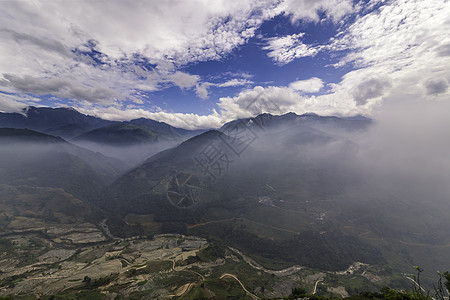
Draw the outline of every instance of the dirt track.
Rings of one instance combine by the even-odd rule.
[[[245,287],[242,283],[235,275],[227,273],[225,273],[221,275],[220,279],[223,279],[225,277],[230,277],[234,279],[240,284],[243,289],[251,298],[257,300],[261,299],[257,296],[253,294],[245,288]]]

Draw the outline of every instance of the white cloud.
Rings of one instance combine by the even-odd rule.
[[[43,1],[37,0],[32,2],[20,1],[3,1],[0,11],[0,79],[4,79],[4,73],[14,77],[15,81],[3,86],[1,91],[10,93],[35,92],[29,89],[21,90],[25,83],[22,79],[32,81],[26,85],[30,88],[38,81],[49,88],[49,92],[55,91],[54,83],[62,78],[70,78],[70,84],[65,82],[65,90],[59,89],[55,95],[65,96],[75,99],[93,101],[110,101],[113,94],[118,100],[133,99],[137,91],[152,91],[166,88],[169,81],[183,89],[190,89],[199,84],[200,77],[178,71],[179,66],[192,62],[220,59],[254,35],[254,31],[263,21],[273,15],[270,9],[275,4],[270,1],[261,1],[247,0],[237,2],[223,1],[210,2],[201,0],[183,1],[118,1],[112,0],[86,1]],[[154,70],[146,70],[136,64],[145,60],[156,65]],[[36,94],[43,92],[41,87]],[[95,54],[91,50],[101,52]],[[134,98],[138,102],[143,100]]]
[[[146,1],[142,0],[128,1],[107,0],[89,1],[85,0],[75,1],[37,1],[32,2],[12,1],[2,3],[3,10],[1,26],[16,38],[24,43],[31,43],[38,47],[55,49],[59,52],[81,46],[89,40],[95,40],[97,50],[112,58],[122,58],[126,55],[137,53],[155,60],[161,59],[182,63],[220,58],[245,42],[254,32],[264,20],[274,15],[269,8],[274,7],[276,1],[255,1],[251,0],[233,1],[220,0],[212,2],[199,0],[183,1]],[[52,36],[54,41],[47,37]]]
[[[217,87],[230,87],[243,86],[253,84],[253,81],[246,79],[242,79],[234,78],[220,84],[216,84]]]
[[[226,76],[236,78],[250,79],[254,77],[254,75],[244,72],[234,72],[228,71],[221,74],[222,76]]]
[[[178,71],[168,76],[167,79],[172,82],[176,85],[181,89],[191,88],[196,85],[199,79],[199,76],[195,75],[191,75],[183,72]]]
[[[389,2],[372,12],[358,5],[354,8],[350,0],[303,0],[259,1],[253,0],[231,1],[124,1],[41,1],[5,1],[0,8],[0,70],[1,109],[17,108],[34,101],[22,94],[42,95],[46,94],[75,99],[89,112],[89,107],[108,118],[121,118],[143,116],[159,118],[177,126],[193,128],[197,126],[214,127],[225,121],[264,110],[262,94],[276,101],[276,108],[283,112],[293,111],[299,113],[312,111],[321,114],[346,114],[371,113],[383,100],[401,92],[413,94],[424,99],[448,100],[450,76],[450,40],[449,1],[398,0]],[[143,94],[175,85],[183,89],[194,90],[200,98],[208,98],[208,88],[242,86],[253,84],[249,77],[233,75],[227,81],[220,83],[203,82],[201,77],[181,71],[182,67],[191,62],[222,59],[253,36],[263,21],[280,14],[289,15],[293,23],[301,19],[319,21],[318,11],[322,11],[336,23],[355,11],[359,14],[351,25],[341,24],[342,31],[326,45],[307,45],[302,42],[303,33],[266,39],[264,48],[276,63],[283,65],[297,58],[316,55],[319,51],[338,52],[345,56],[335,66],[351,65],[356,68],[343,76],[340,82],[327,84],[331,89],[328,94],[308,97],[299,92],[320,92],[324,82],[317,78],[309,82],[297,81],[286,87],[257,87],[245,90],[233,97],[223,97],[219,101],[220,112],[205,116],[190,114],[173,114],[166,112],[150,112],[134,108],[120,113],[121,100],[129,99],[137,103],[145,101]],[[154,68],[141,67],[143,61],[153,64]],[[262,102],[250,109],[255,100]],[[93,49],[102,53],[93,55]],[[374,5],[378,1],[370,1],[369,5]]]
[[[234,97],[226,97],[220,98],[218,104],[220,111],[218,112],[214,110],[212,114],[206,115],[166,112],[156,107],[153,112],[146,110],[132,107],[125,110],[120,107],[106,106],[88,103],[81,106],[76,107],[80,112],[97,116],[102,118],[114,120],[129,120],[135,118],[145,117],[164,122],[174,126],[191,129],[204,128],[217,128],[230,121],[239,118],[252,117],[262,113],[283,114],[290,112],[301,114],[309,112],[313,112],[324,115],[354,115],[360,113],[365,110],[356,108],[352,98],[344,99],[341,101],[336,101],[335,95],[315,96],[303,96],[299,91],[289,87],[277,87],[273,86],[265,87],[257,86],[253,88],[244,90]],[[323,82],[318,78],[313,78],[305,81],[320,83]],[[202,94],[201,87],[197,87],[197,92]]]
[[[196,94],[202,99],[208,99],[209,95],[209,87],[213,86],[214,87],[218,87],[222,88],[227,87],[234,87],[248,85],[253,84],[253,81],[247,79],[241,78],[234,78],[229,80],[222,83],[215,83],[205,82],[196,84]]]
[[[310,0],[304,0],[295,2],[270,0],[260,1],[252,0],[232,1],[220,0],[212,2],[200,0],[182,1],[119,1],[115,0],[47,1],[36,0],[31,2],[23,1],[4,1],[0,10],[0,78],[3,82],[2,91],[9,93],[28,92],[37,95],[48,93],[77,100],[107,103],[130,99],[138,103],[143,101],[142,92],[164,89],[171,82],[183,89],[195,88],[199,97],[207,98],[207,85],[201,83],[198,76],[178,71],[179,66],[192,62],[221,59],[252,37],[262,22],[279,14],[288,14],[295,20],[303,18],[313,19],[318,9],[323,10],[333,18],[340,18],[342,7],[336,10],[324,2],[318,5],[312,5]],[[157,66],[149,71],[135,64],[144,59]],[[221,87],[251,84],[243,80],[233,80],[223,83]],[[299,4],[309,13],[301,16],[294,8]]]
[[[319,21],[319,17],[318,12],[321,11],[325,12],[333,21],[337,22],[345,16],[353,11],[353,5],[351,0],[283,0],[277,8],[277,9],[283,11],[285,15],[290,15],[293,22],[297,22],[298,20],[303,19],[315,21]]]
[[[292,61],[297,58],[305,57],[310,56],[314,56],[322,49],[319,47],[314,47],[304,44],[301,40],[305,33],[300,33],[298,34],[294,34],[281,37],[273,37],[267,39],[267,45],[261,49],[270,51],[266,54],[275,61],[278,65],[284,65]]]
[[[315,112],[322,115],[341,115],[372,114],[376,112],[385,98],[392,102],[397,98],[418,98],[448,101],[450,76],[450,57],[447,50],[450,43],[448,13],[450,9],[450,2],[441,0],[431,1],[407,0],[399,0],[388,3],[377,10],[357,17],[355,22],[332,39],[331,44],[316,47],[313,51],[346,51],[347,55],[341,60],[339,65],[353,64],[357,67],[343,76],[339,83],[329,83],[330,90],[327,94],[316,96],[305,96],[298,92],[306,89],[313,92],[322,88],[322,80],[314,78],[315,86],[309,86],[304,82],[293,83],[287,87],[257,87],[245,90],[233,97],[224,97],[219,100],[219,116],[211,117],[219,123],[242,117],[253,116],[261,112],[286,113],[291,111],[301,114],[307,112]],[[274,58],[280,63],[288,62],[296,57],[296,47],[302,49],[301,34],[271,40]],[[305,55],[299,49],[298,56]]]
[[[224,121],[223,117],[215,111],[211,114],[207,115],[203,115],[184,113],[176,113],[160,111],[156,111],[152,112],[144,109],[132,108],[124,110],[119,107],[108,106],[108,107],[93,105],[89,104],[89,105],[74,107],[83,114],[93,115],[104,119],[113,120],[129,120],[142,117],[151,119],[166,123],[176,127],[188,129],[196,129],[203,128],[207,129],[212,128],[217,128],[223,125]]]
[[[429,98],[447,100],[449,93],[448,84],[450,80],[450,56],[448,51],[450,26],[448,15],[450,8],[450,2],[442,0],[438,1],[400,0],[391,2],[368,14],[366,10],[362,10],[363,14],[357,17],[354,23],[344,29],[326,45],[311,46],[299,44],[305,49],[313,48],[310,52],[327,51],[332,54],[336,51],[348,53],[334,66],[353,65],[357,68],[344,75],[339,83],[329,84],[331,91],[327,95],[317,96],[317,100],[333,103],[339,103],[338,107],[346,107],[346,109],[335,111],[345,114],[357,113],[370,114],[382,103],[384,98],[393,99],[389,95],[407,93],[425,99]],[[291,61],[294,57],[295,50],[287,51],[286,49],[295,49],[295,40],[291,36],[282,38],[277,51],[273,53],[274,59],[282,63]]]
[[[444,99],[449,94],[445,87],[450,77],[450,57],[442,55],[450,41],[448,34],[450,27],[448,16],[450,9],[450,2],[441,0],[440,1],[398,0],[383,6],[377,11],[360,17],[336,39],[332,48],[345,48],[350,50],[349,54],[342,59],[341,64],[355,64],[359,69],[347,73],[339,85],[341,90],[352,91],[356,101],[362,103],[369,99],[376,102],[382,96],[401,91],[413,94],[426,100],[429,93]],[[366,92],[359,93],[365,85]]]
[[[320,91],[323,86],[323,82],[320,78],[314,77],[306,80],[301,80],[293,82],[288,86],[291,88],[297,91],[301,91],[309,93],[315,93]]]
[[[207,99],[208,97],[208,88],[213,84],[206,82],[205,83],[199,84],[197,84],[196,89],[196,94],[202,99]]]
[[[356,11],[351,0],[282,0],[275,9],[276,14],[282,14],[290,16],[292,24],[301,20],[319,22],[319,12],[323,12],[335,23],[342,20],[346,16]],[[267,55],[273,59],[278,65],[284,65],[292,61],[297,58],[306,57],[313,57],[319,52],[329,47],[326,45],[308,45],[303,43],[300,39],[304,36],[304,32],[280,37],[274,37],[266,39],[267,45],[262,48],[269,51]]]
[[[407,0],[400,0],[381,7],[378,12],[370,13],[359,18],[343,33],[342,37],[336,40],[335,46],[339,48],[348,48],[352,52],[344,59],[344,63],[352,62],[364,67],[380,65],[390,71],[395,71],[399,68],[406,68],[412,63],[427,68],[441,62],[446,59],[436,59],[436,52],[441,54],[443,49],[450,41],[446,34],[450,26],[448,18],[448,12],[450,8],[448,1],[441,0],[433,1]]]
[[[339,101],[336,100],[335,95],[313,96],[304,96],[297,91],[290,87],[276,87],[272,86],[266,87],[257,86],[252,89],[244,90],[234,97],[227,97],[221,98],[218,105],[221,109],[220,113],[223,116],[223,120],[227,121],[238,118],[251,117],[262,113],[283,114],[290,112],[294,112],[300,114],[311,112],[323,115],[354,115],[359,113],[363,110],[357,108],[351,98],[344,98]]]
[[[39,103],[40,99],[32,97],[28,95],[11,95],[0,93],[0,112],[4,112],[8,113],[19,112],[24,108],[31,105],[32,106],[39,106]]]

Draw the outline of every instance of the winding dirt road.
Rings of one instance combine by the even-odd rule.
[[[201,274],[195,271],[182,269],[177,270],[175,264],[176,264],[174,259],[170,260],[172,261],[172,270],[178,272],[187,272],[192,273],[200,277],[204,282],[205,278],[202,274]]]
[[[320,282],[323,281],[323,278],[319,278],[315,283],[314,289],[312,293],[313,295],[316,294],[317,290],[317,287]]]
[[[242,288],[252,299],[256,300],[260,300],[260,298],[249,291],[248,291],[242,283],[235,275],[229,273],[225,273],[221,275],[220,279],[222,279],[226,277],[230,277],[234,279],[240,284]]]

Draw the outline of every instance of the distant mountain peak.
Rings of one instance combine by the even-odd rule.
[[[308,113],[305,113],[299,116],[315,116],[319,117],[319,115],[315,113],[311,112],[306,112]]]
[[[256,118],[261,117],[270,116],[274,116],[272,114],[268,113],[264,113],[257,115]]]
[[[28,128],[32,130],[59,136],[70,139],[84,132],[107,125],[115,123],[115,122],[104,120],[96,117],[83,114],[72,108],[66,107],[56,108],[27,106],[17,113],[0,113],[0,127],[19,128]]]
[[[20,114],[24,115],[25,117],[27,116],[29,111],[35,107],[29,106],[28,106],[24,108],[20,111]]]
[[[213,138],[216,138],[224,134],[221,131],[213,129],[200,134],[193,137],[184,142],[185,143],[194,141],[205,140]]]

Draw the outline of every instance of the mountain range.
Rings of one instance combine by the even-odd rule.
[[[150,119],[140,118],[125,122],[111,121],[83,114],[72,108],[60,108],[34,107],[30,106],[25,108],[19,113],[4,113],[0,112],[0,127],[19,128],[24,128],[61,137],[68,140],[76,138],[84,140],[95,141],[96,138],[103,138],[103,142],[114,144],[119,144],[139,142],[153,142],[157,137],[168,139],[180,139],[186,136],[191,136],[203,131],[192,131],[174,127],[162,122],[155,121]],[[128,129],[140,129],[134,131],[130,130],[123,134],[122,130],[126,131]],[[142,136],[143,137],[134,139],[130,135]],[[110,140],[104,138],[105,134],[111,136]]]
[[[138,119],[125,122],[114,122],[84,115],[70,109],[29,108],[21,114],[1,114],[0,145],[0,185],[21,188],[25,186],[59,188],[96,208],[95,212],[112,220],[111,229],[115,234],[125,235],[129,232],[152,235],[173,232],[203,236],[239,249],[266,266],[296,264],[330,271],[341,270],[356,262],[385,266],[403,271],[418,261],[431,268],[450,262],[445,246],[450,240],[450,223],[445,217],[450,211],[450,206],[437,195],[420,191],[406,179],[397,177],[377,166],[364,139],[376,122],[363,117],[345,118],[320,116],[313,114],[298,115],[291,113],[279,116],[267,114],[229,122],[217,130],[193,131],[176,128],[164,123],[146,119]],[[103,153],[83,148],[83,143],[93,149],[94,142]],[[134,158],[139,151],[139,159],[127,160],[130,156]],[[424,196],[432,199],[424,203]],[[56,131],[60,137],[52,136]]]
[[[9,128],[27,129],[51,135],[60,137],[84,148],[110,156],[121,159],[130,166],[141,162],[153,154],[173,146],[190,137],[202,132],[204,130],[188,130],[177,128],[165,123],[142,118],[122,122],[105,120],[97,117],[85,115],[71,108],[61,108],[33,107],[24,108],[20,113],[0,113],[0,127]]]

